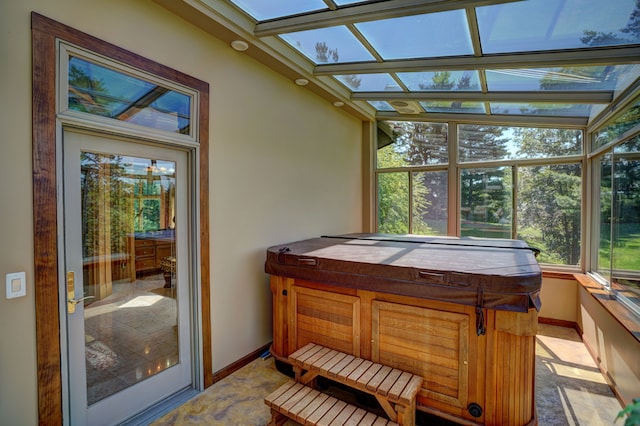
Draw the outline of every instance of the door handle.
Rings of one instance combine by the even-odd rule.
[[[70,314],[75,313],[76,305],[84,300],[96,298],[93,296],[86,296],[79,299],[75,299],[75,274],[72,270],[67,273],[67,312]]]

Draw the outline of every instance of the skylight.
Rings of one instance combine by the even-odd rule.
[[[399,118],[408,110],[397,107],[409,103],[415,106],[411,120],[417,113],[428,119],[435,113],[441,118],[463,115],[488,120],[495,114],[503,121],[517,121],[524,117],[544,123],[544,117],[553,117],[561,122],[586,125],[589,119],[604,109],[627,87],[640,82],[640,0],[485,0],[447,1],[384,0],[380,1],[332,0],[295,1],[231,0],[255,22],[254,36],[259,39],[276,37],[309,61],[319,82],[332,81],[356,104],[363,102],[388,119],[394,110]]]

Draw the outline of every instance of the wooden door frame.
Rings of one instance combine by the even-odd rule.
[[[198,122],[199,160],[200,273],[201,353],[205,389],[213,383],[210,306],[209,217],[208,185],[209,87],[207,83],[189,76],[33,12],[31,16],[32,40],[32,130],[34,245],[34,282],[36,325],[38,402],[39,424],[63,424],[62,359],[59,301],[58,264],[60,248],[58,242],[57,190],[59,186],[56,155],[57,149],[56,89],[57,70],[56,41],[63,40],[128,65],[181,84],[199,92]]]

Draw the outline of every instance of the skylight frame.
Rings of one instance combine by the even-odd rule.
[[[458,99],[458,93],[436,93],[434,98],[430,92],[412,90],[411,84],[402,80],[403,74],[412,72],[475,71],[479,77],[480,87],[472,97],[463,97],[460,102],[483,102],[486,111],[490,109],[490,102],[510,102],[524,95],[524,102],[546,102],[591,104],[592,120],[611,104],[616,93],[612,90],[588,90],[555,91],[559,97],[551,96],[534,91],[505,90],[497,91],[489,90],[485,70],[520,69],[538,69],[583,66],[640,64],[640,41],[635,44],[574,49],[515,52],[488,54],[482,51],[482,44],[479,38],[481,32],[476,18],[478,10],[498,5],[505,8],[514,7],[511,3],[534,0],[406,0],[366,1],[339,5],[331,0],[324,0],[327,9],[256,22],[253,35],[266,40],[283,33],[337,25],[345,25],[374,57],[370,60],[335,63],[312,63],[312,76],[334,83],[339,90],[346,90],[355,105],[362,103],[372,108],[376,105],[388,106],[391,99],[410,99],[427,103]],[[472,48],[464,55],[441,57],[426,57],[384,60],[374,43],[369,42],[357,27],[359,23],[391,18],[441,12],[455,10],[465,12]],[[366,74],[388,74],[398,85],[385,97],[381,95],[379,90],[354,89],[335,76],[354,75],[364,79]],[[577,121],[583,121],[583,117],[559,117],[552,118],[566,121],[571,125]],[[390,112],[376,107],[374,115]],[[478,113],[478,120],[489,116]],[[529,117],[533,120],[537,121],[539,117]],[[299,54],[294,47],[294,56]],[[403,114],[398,114],[397,119],[401,119]],[[415,119],[415,115],[404,118]]]

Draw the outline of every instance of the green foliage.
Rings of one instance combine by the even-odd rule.
[[[519,168],[518,187],[518,223],[519,235],[529,243],[541,249],[540,262],[575,265],[580,261],[582,183],[581,168],[579,164],[551,165],[523,167]],[[581,143],[581,133],[572,130],[552,129],[533,129],[521,128],[516,131],[514,135],[518,143],[518,156],[529,158],[540,158],[574,154]],[[527,229],[534,229],[540,231],[535,233],[530,231],[522,232]],[[531,235],[533,240],[526,239],[526,235]]]
[[[75,110],[103,116],[109,116],[109,106],[113,102],[105,96],[109,94],[106,86],[102,80],[92,79],[79,67],[72,65],[69,71],[69,108]]]
[[[404,234],[409,232],[409,203],[408,198],[409,190],[408,173],[380,173],[378,177],[378,230],[383,233]],[[395,167],[403,164],[402,156],[391,148],[387,147],[389,149],[382,149],[378,151],[378,164],[383,164],[387,167]]]
[[[577,264],[580,259],[581,190],[581,179],[579,175],[569,174],[554,167],[541,167],[531,167],[527,171],[528,176],[519,180],[521,184],[519,210],[520,225],[526,227],[533,227],[540,229],[543,243],[552,252],[552,256],[561,258],[563,263],[573,265]]]
[[[81,157],[81,203],[83,212],[82,219],[83,257],[98,256],[109,252],[117,253],[126,251],[126,235],[132,231],[133,211],[131,201],[132,190],[131,185],[126,182],[124,168],[121,164],[121,156],[111,155],[82,152]]]
[[[636,426],[640,425],[640,398],[634,398],[632,402],[626,406],[623,410],[619,412],[615,420],[617,423],[617,420],[626,417],[625,421],[624,426]]]
[[[409,232],[409,215],[408,182],[407,173],[385,173],[378,176],[378,216],[379,232],[398,234],[404,234]]]

